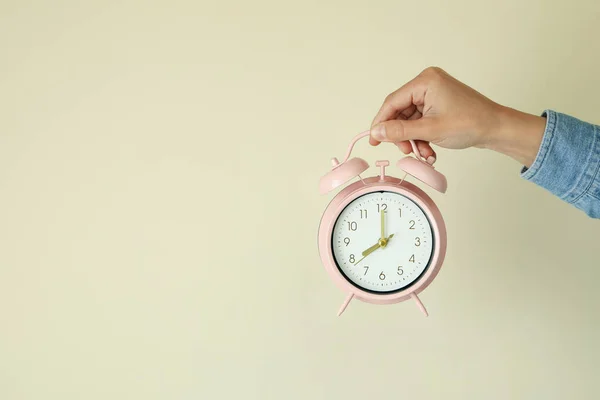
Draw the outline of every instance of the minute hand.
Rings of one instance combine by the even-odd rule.
[[[385,227],[384,229],[385,222],[384,224],[385,216],[385,211],[383,210],[380,211],[381,216],[381,220],[380,229],[381,230],[380,235],[380,240],[382,241],[386,240],[385,237]]]

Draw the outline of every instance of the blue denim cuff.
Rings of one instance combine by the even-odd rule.
[[[541,144],[533,164],[528,168],[524,166],[521,171],[521,177],[534,183],[539,184],[540,178],[534,179],[544,163],[545,158],[552,143],[554,136],[554,132],[556,125],[556,112],[549,110],[545,110],[541,116],[546,118],[546,125]],[[541,180],[545,182],[543,176]]]
[[[600,165],[600,129],[596,126],[567,115],[550,110],[545,110],[542,114],[546,119],[546,127],[541,144],[534,162],[529,169],[524,167],[521,171],[521,177],[542,187],[565,201],[574,205],[588,213],[596,214],[600,208],[600,192],[600,177],[598,173]]]

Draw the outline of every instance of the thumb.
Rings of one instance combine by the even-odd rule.
[[[409,140],[418,140],[431,141],[437,135],[439,128],[438,121],[430,118],[421,118],[414,120],[389,120],[378,124],[372,127],[370,132],[373,139],[382,142],[399,142]]]

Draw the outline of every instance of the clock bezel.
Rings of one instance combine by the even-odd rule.
[[[445,223],[439,209],[430,197],[421,189],[408,181],[388,176],[382,181],[379,176],[373,176],[353,183],[342,190],[333,198],[323,213],[319,226],[318,239],[319,254],[327,272],[331,277],[336,285],[346,293],[351,293],[356,297],[363,301],[376,304],[390,304],[403,301],[423,291],[433,280],[438,274],[445,257],[447,240]],[[349,204],[360,196],[379,191],[395,192],[406,197],[419,206],[428,219],[434,240],[433,250],[428,266],[419,277],[409,285],[393,292],[374,292],[356,285],[341,272],[333,255],[332,239],[334,226],[341,213]]]

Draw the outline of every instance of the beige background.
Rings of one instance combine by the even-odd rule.
[[[600,321],[599,223],[519,177],[520,164],[484,150],[439,151],[439,167],[448,177],[449,189],[445,196],[429,191],[447,219],[449,252],[440,276],[422,296],[432,316],[425,319],[411,302],[382,308],[355,301],[341,319],[334,316],[344,296],[328,279],[319,261],[315,240],[319,216],[332,196],[318,196],[317,183],[332,156],[342,157],[351,136],[367,128],[385,96],[428,66],[437,65],[501,103],[534,113],[552,108],[599,124],[600,4],[596,1],[394,1],[284,2],[272,1],[52,2],[15,0],[0,2],[0,397],[4,399],[528,399],[597,399]],[[365,140],[356,147],[356,154],[369,160],[400,157],[393,145],[371,148]]]

